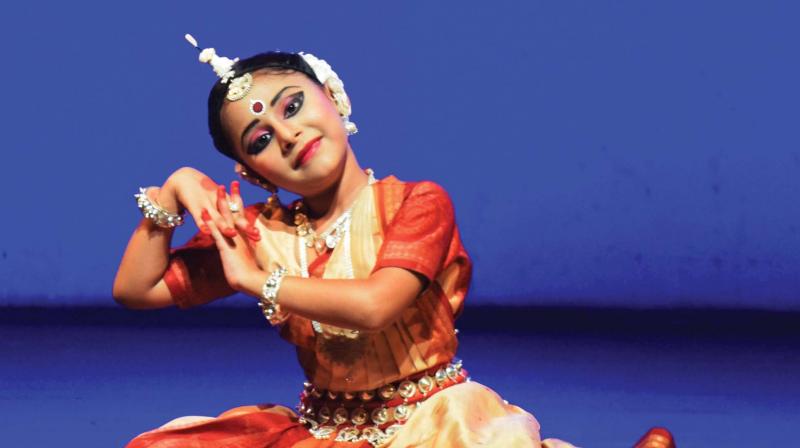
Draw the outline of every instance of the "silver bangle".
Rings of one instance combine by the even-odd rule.
[[[153,187],[139,187],[139,193],[134,195],[138,207],[141,211],[144,217],[151,220],[156,225],[163,228],[173,228],[184,224],[184,220],[182,215],[169,212],[158,205],[147,196],[147,190]]]
[[[281,313],[277,298],[277,295],[283,278],[287,272],[286,268],[280,266],[269,275],[262,287],[262,295],[259,299],[258,305],[268,322],[272,325],[276,325],[282,322],[284,317]]]

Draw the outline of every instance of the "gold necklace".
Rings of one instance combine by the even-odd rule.
[[[342,213],[326,231],[318,235],[311,225],[306,213],[306,207],[302,200],[298,200],[294,206],[294,223],[296,226],[296,232],[299,237],[305,241],[305,245],[310,248],[314,248],[318,255],[329,249],[335,248],[349,227],[349,223],[352,212],[352,206]],[[369,168],[365,170],[368,175],[368,186],[376,182],[373,171]]]

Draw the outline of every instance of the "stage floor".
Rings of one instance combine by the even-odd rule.
[[[680,447],[795,446],[800,426],[800,333],[796,316],[761,319],[761,315],[715,313],[670,315],[639,312],[547,311],[528,310],[524,312],[469,312],[460,334],[460,354],[473,379],[534,414],[541,423],[543,437],[558,437],[583,447],[628,447],[649,427],[660,424],[672,430]],[[256,309],[229,313],[213,309],[200,312],[101,310],[75,311],[51,309],[6,310],[0,322],[0,412],[5,446],[34,447],[120,447],[137,434],[182,415],[214,415],[237,405],[271,402],[294,406],[303,380],[291,347],[261,322]]]

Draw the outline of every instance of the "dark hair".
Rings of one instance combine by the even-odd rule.
[[[236,62],[233,66],[235,77],[248,73],[260,70],[264,70],[277,73],[292,72],[303,73],[317,84],[321,85],[313,70],[300,54],[279,52],[265,52]],[[235,151],[222,125],[220,114],[228,89],[228,84],[223,84],[218,80],[211,89],[208,100],[208,119],[209,131],[216,149],[224,155],[232,159],[244,164],[236,155]]]

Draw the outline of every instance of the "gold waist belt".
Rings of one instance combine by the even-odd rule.
[[[426,399],[437,392],[446,388],[470,380],[462,366],[462,362],[459,360],[380,387],[376,389],[358,392],[338,392],[319,389],[309,383],[305,383],[298,410],[300,414],[300,422],[307,425],[312,435],[318,439],[329,439],[335,436],[336,441],[354,442],[366,440],[374,446],[381,444],[394,434],[411,416],[416,408]]]

